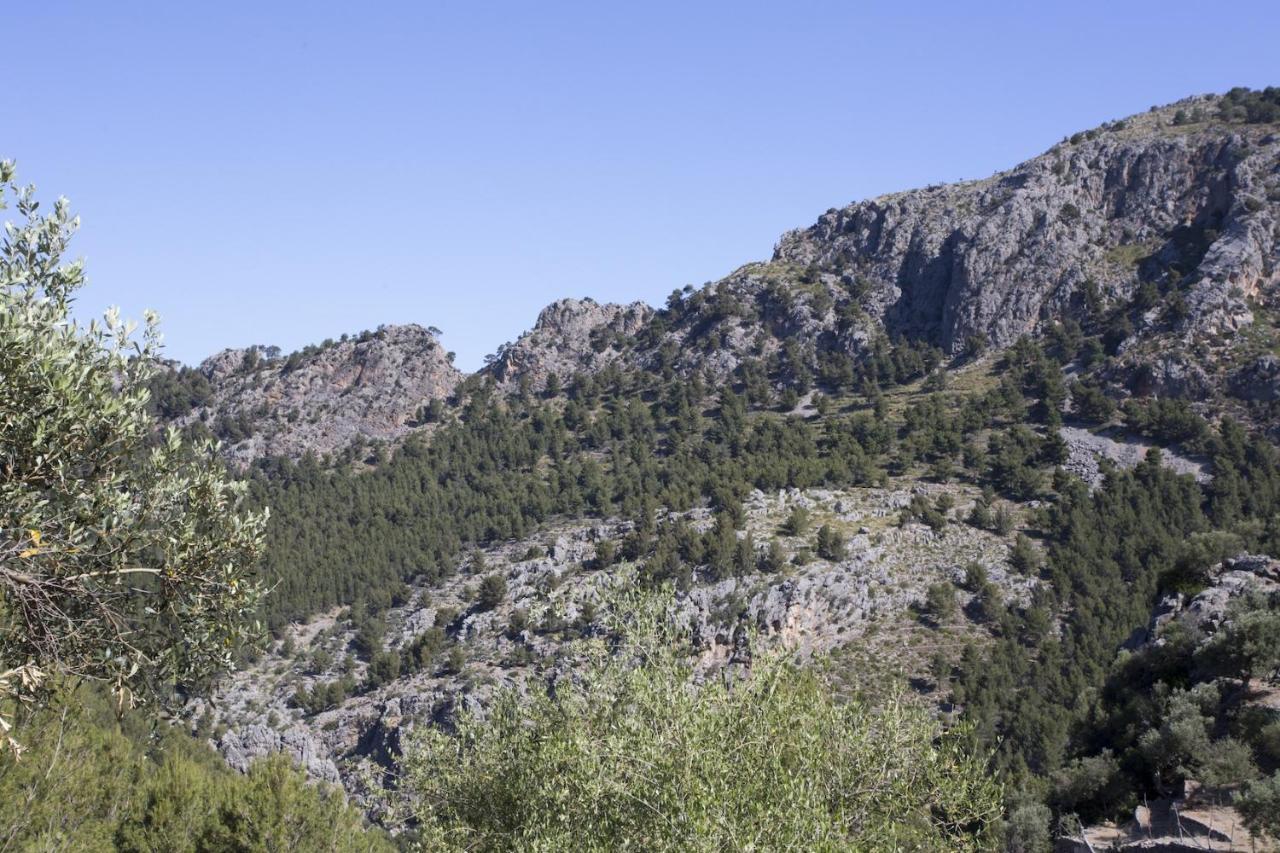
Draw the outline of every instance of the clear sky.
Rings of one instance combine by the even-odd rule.
[[[80,2],[6,3],[0,149],[45,196],[68,195],[84,221],[76,243],[91,276],[79,312],[89,316],[114,303],[136,318],[146,306],[160,311],[170,356],[193,363],[223,347],[272,342],[286,349],[386,323],[437,325],[465,369],[531,325],[541,307],[562,295],[659,304],[676,287],[716,279],[749,260],[766,259],[783,230],[808,224],[827,208],[892,190],[990,174],[1044,150],[1066,134],[1193,93],[1280,83],[1280,6],[1273,2],[872,3],[346,2]]]

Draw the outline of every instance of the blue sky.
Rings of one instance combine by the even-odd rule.
[[[45,196],[68,195],[84,221],[75,245],[91,276],[79,307],[85,317],[113,304],[135,317],[148,306],[161,312],[169,355],[192,363],[225,346],[272,342],[290,350],[324,338],[399,321],[438,326],[464,369],[531,325],[540,307],[560,296],[661,303],[674,288],[715,279],[747,261],[767,258],[781,231],[808,224],[827,208],[892,190],[991,174],[1045,149],[1070,132],[1195,93],[1280,83],[1280,8],[1273,3],[775,3],[239,3],[116,3],[21,3],[5,10],[5,106],[0,115],[0,149]]]

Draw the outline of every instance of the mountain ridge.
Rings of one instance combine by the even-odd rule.
[[[1232,121],[1230,96],[1197,96],[1067,137],[1038,156],[988,178],[895,192],[828,210],[812,224],[782,234],[769,261],[749,263],[700,289],[676,290],[662,308],[562,298],[545,308],[529,331],[497,350],[475,374],[463,374],[408,326],[384,326],[371,334],[392,342],[383,355],[402,366],[421,356],[432,360],[424,375],[400,386],[387,372],[381,395],[372,386],[352,398],[344,385],[360,356],[347,343],[258,360],[263,375],[249,381],[228,365],[270,348],[219,352],[196,368],[215,389],[206,405],[176,422],[210,424],[238,465],[266,455],[336,454],[356,444],[395,442],[425,424],[414,416],[426,407],[446,405],[468,376],[492,379],[504,393],[542,393],[579,373],[596,374],[614,365],[740,382],[758,364],[776,388],[809,376],[826,386],[848,375],[841,362],[866,361],[888,340],[903,338],[938,348],[951,359],[1009,346],[1024,335],[1043,336],[1064,322],[1107,334],[1113,362],[1098,378],[1118,400],[1131,394],[1269,401],[1280,395],[1270,337],[1253,353],[1238,352],[1256,313],[1276,309],[1280,245],[1280,182],[1274,165],[1280,153],[1276,124]],[[288,361],[330,409],[290,405]],[[296,426],[327,417],[333,429]]]

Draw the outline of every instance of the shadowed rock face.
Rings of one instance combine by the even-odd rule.
[[[1251,321],[1247,299],[1275,282],[1277,203],[1272,198],[1280,139],[1266,127],[1169,127],[1167,109],[1128,120],[1124,129],[1100,131],[1092,140],[1059,144],[1043,155],[990,179],[895,194],[827,212],[811,227],[785,234],[775,251],[774,260],[839,268],[858,274],[872,286],[864,306],[892,332],[930,339],[951,353],[960,350],[971,335],[1003,347],[1047,320],[1068,317],[1091,279],[1104,297],[1125,297],[1137,283],[1135,274],[1143,264],[1179,267],[1189,287],[1183,330],[1228,331]]]
[[[1270,402],[1280,399],[1280,358],[1274,355],[1266,355],[1260,357],[1239,371],[1231,378],[1232,393],[1244,399],[1257,400]]]
[[[226,442],[225,454],[231,462],[243,464],[265,454],[298,458],[308,451],[321,455],[341,450],[357,439],[391,441],[401,437],[417,425],[414,415],[429,401],[448,397],[462,377],[432,333],[416,325],[390,326],[321,348],[312,354],[260,359],[255,366],[245,350],[228,350],[209,358],[200,367],[214,391],[210,403],[186,416],[180,424],[202,420],[217,431],[218,418],[244,419],[252,434],[240,440]]]

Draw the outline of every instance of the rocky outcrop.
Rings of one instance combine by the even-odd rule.
[[[285,754],[312,778],[335,784],[341,781],[336,765],[324,754],[323,749],[307,731],[299,726],[283,731],[278,731],[264,724],[251,724],[241,728],[225,732],[216,745],[230,767],[245,773],[255,760],[277,754]]]
[[[829,211],[813,226],[784,235],[775,252],[775,260],[836,269],[860,277],[869,287],[862,306],[894,333],[928,338],[952,353],[960,351],[971,337],[1002,347],[1054,320],[1071,316],[1090,287],[1107,300],[1126,299],[1144,278],[1168,285],[1178,275],[1188,308],[1179,328],[1205,333],[1235,330],[1252,320],[1247,300],[1277,283],[1275,165],[1280,139],[1266,127],[1172,126],[1172,107],[1101,128],[990,179],[894,194]]]
[[[448,398],[462,377],[431,331],[415,325],[389,326],[282,358],[273,347],[223,351],[202,363],[199,369],[206,376],[213,391],[212,400],[179,420],[179,426],[201,421],[223,440],[226,458],[242,465],[260,456],[275,455],[298,458],[308,451],[320,456],[342,450],[356,441],[395,441],[417,425],[416,415],[427,402]]]
[[[506,392],[543,391],[553,375],[562,385],[575,373],[595,374],[613,365],[668,375],[700,373],[719,383],[750,361],[763,365],[775,387],[792,378],[843,369],[899,335],[932,343],[955,355],[976,345],[1001,347],[1067,319],[1080,320],[1094,336],[1107,331],[1116,357],[1101,375],[1114,395],[1175,396],[1200,402],[1227,393],[1249,400],[1274,401],[1280,392],[1274,340],[1238,334],[1261,312],[1280,312],[1280,135],[1273,126],[1176,121],[1177,113],[1216,116],[1213,97],[1192,99],[1073,136],[1023,164],[987,179],[900,192],[830,210],[811,226],[782,235],[769,262],[748,264],[705,288],[675,293],[663,310],[566,298],[543,309],[532,329],[494,354],[483,371]],[[241,463],[266,454],[334,453],[357,440],[395,441],[417,426],[413,416],[426,401],[447,397],[461,379],[430,332],[416,326],[390,327],[285,359],[265,349],[225,351],[201,365],[215,391],[213,401],[182,421],[203,420],[226,439],[228,458]],[[1122,318],[1118,331],[1104,328]]]
[[[1105,476],[1104,465],[1109,464],[1122,469],[1134,468],[1143,461],[1154,445],[1136,436],[1115,432],[1094,432],[1080,427],[1064,426],[1058,430],[1067,448],[1067,458],[1062,467],[1095,488],[1101,485]],[[1192,475],[1200,482],[1208,482],[1211,478],[1207,465],[1167,449],[1161,449],[1161,463],[1175,473]]]
[[[1164,397],[1194,400],[1200,400],[1211,394],[1215,383],[1204,367],[1196,363],[1185,353],[1176,353],[1168,355],[1148,356],[1129,360],[1129,364],[1122,363],[1108,373],[1110,379],[1126,386],[1134,394],[1141,397]]]
[[[1067,319],[1081,321],[1094,335],[1119,314],[1133,324],[1126,336],[1112,342],[1119,359],[1108,375],[1119,393],[1204,399],[1229,385],[1206,366],[1204,346],[1230,348],[1261,305],[1273,311],[1280,283],[1280,178],[1272,167],[1280,150],[1280,137],[1269,125],[1175,124],[1179,109],[1214,114],[1211,99],[1192,99],[1067,139],[1042,155],[988,179],[901,192],[830,210],[812,226],[782,235],[769,262],[748,264],[703,289],[674,294],[664,309],[643,321],[636,336],[587,333],[539,321],[554,334],[530,335],[499,353],[494,375],[519,377],[522,365],[556,361],[565,369],[595,370],[616,359],[656,372],[701,373],[719,382],[750,360],[819,372],[828,353],[863,358],[881,341],[904,337],[931,342],[954,356],[974,346],[1001,348]],[[585,356],[582,339],[617,342],[597,356]],[[594,305],[587,327],[610,323]]]
[[[1231,388],[1233,393],[1242,399],[1269,402],[1280,400],[1280,357],[1269,354],[1260,357],[1235,373],[1231,378]]]
[[[514,343],[501,348],[485,369],[505,388],[516,388],[524,381],[530,390],[541,391],[546,388],[548,377],[553,373],[562,383],[577,372],[594,373],[618,358],[622,350],[621,345],[637,333],[653,316],[653,309],[640,301],[629,305],[603,304],[587,299],[562,299],[549,305],[540,313],[534,326]]]
[[[1247,851],[1277,849],[1270,841],[1252,836],[1231,804],[1229,792],[1203,788],[1199,782],[1187,778],[1177,799],[1155,799],[1135,810],[1133,819],[1127,823],[1072,827],[1075,831],[1056,840],[1056,851],[1134,850],[1188,851],[1209,849]],[[1204,647],[1234,617],[1232,605],[1253,596],[1265,598],[1280,595],[1280,562],[1267,555],[1239,554],[1208,569],[1204,588],[1192,595],[1175,592],[1166,593],[1153,610],[1148,627],[1137,630],[1124,647],[1132,654],[1166,646],[1176,624],[1180,636],[1193,638],[1197,649]],[[1255,680],[1251,686],[1258,691],[1247,701],[1256,708],[1265,708],[1273,692]]]
[[[1211,636],[1219,629],[1228,616],[1228,606],[1233,601],[1254,593],[1269,595],[1280,593],[1280,562],[1265,555],[1241,554],[1214,567],[1209,572],[1209,584],[1193,596],[1171,593],[1162,599],[1152,618],[1147,635],[1153,639],[1171,622],[1178,621],[1202,635]]]

